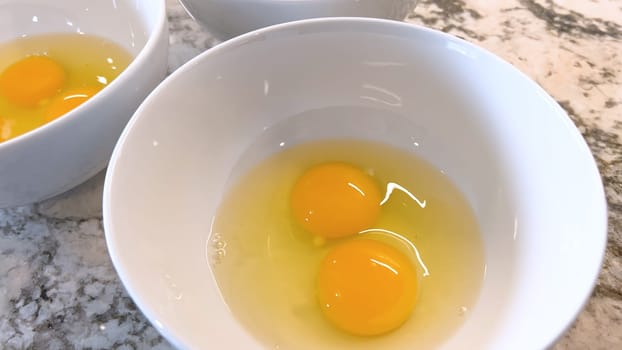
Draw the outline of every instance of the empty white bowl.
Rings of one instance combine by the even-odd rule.
[[[297,20],[321,17],[336,17],[340,16],[357,17],[371,17],[398,20],[403,20],[413,9],[418,1],[414,0],[300,0],[293,1],[288,0],[180,0],[190,15],[204,25],[213,34],[221,40],[229,39],[233,37],[253,30],[272,25]]]
[[[10,140],[0,143],[0,207],[16,206],[42,200],[65,191],[84,181],[105,167],[121,131],[135,110],[145,97],[166,75],[167,63],[168,31],[164,0],[119,0],[115,1],[83,0],[50,1],[40,0],[2,0],[0,4],[0,43],[20,37],[54,33],[74,32],[105,37],[126,49],[135,57],[130,65],[111,83],[87,102],[63,116],[43,126]]]
[[[170,76],[141,105],[121,137],[112,158],[105,182],[103,210],[106,237],[112,261],[132,298],[160,332],[176,346],[188,349],[259,349],[257,340],[236,322],[221,299],[204,252],[212,219],[237,161],[257,139],[276,124],[298,114],[321,108],[346,107],[332,117],[309,117],[282,130],[271,141],[253,149],[254,158],[244,159],[250,164],[286,146],[319,138],[350,137],[381,141],[415,153],[444,171],[466,195],[480,224],[487,268],[479,300],[468,314],[464,325],[443,344],[444,349],[543,349],[552,344],[571,323],[588,298],[600,268],[606,240],[606,206],[600,177],[588,147],[562,108],[535,83],[512,66],[480,48],[443,33],[395,21],[338,18],[306,20],[274,26],[238,37],[203,53]]]

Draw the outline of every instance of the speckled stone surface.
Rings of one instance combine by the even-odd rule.
[[[544,87],[568,112],[585,137],[598,163],[606,189],[609,211],[609,241],[603,268],[591,299],[572,327],[554,349],[622,349],[622,1],[618,0],[475,0],[465,1],[425,0],[406,21],[446,31],[486,48],[512,63]],[[107,254],[101,220],[101,193],[104,174],[100,174],[81,186],[59,197],[35,205],[0,210],[0,349],[168,349],[172,348],[145,319],[125,292],[117,277]],[[169,66],[171,71],[217,42],[191,19],[175,1],[167,0],[171,38]]]

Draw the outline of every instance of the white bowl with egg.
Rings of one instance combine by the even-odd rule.
[[[339,16],[360,17],[370,17],[397,20],[401,21],[412,11],[418,0],[300,0],[296,1],[282,0],[180,0],[189,14],[207,28],[213,34],[221,40],[229,39],[233,37],[253,30],[272,25],[297,20],[320,17],[335,17]]]
[[[20,1],[14,0],[2,0],[0,4],[0,45],[16,40],[25,40],[43,35],[57,35],[71,33],[85,37],[96,36],[112,42],[129,53],[131,60],[126,69],[102,90],[83,104],[58,119],[0,143],[0,207],[10,207],[39,201],[63,192],[79,184],[103,169],[106,165],[115,143],[128,120],[142,100],[166,76],[167,62],[168,30],[165,9],[165,1],[114,1],[82,0],[54,2],[39,0]],[[80,57],[88,53],[77,47],[73,55]],[[9,134],[10,122],[2,125],[2,133]],[[12,62],[0,62],[0,72],[5,70]],[[15,56],[22,57],[35,53],[23,51]]]
[[[268,346],[236,320],[222,298],[206,253],[212,220],[231,180],[266,156],[301,142],[331,138],[353,138],[381,142],[418,155],[443,172],[465,195],[479,224],[486,266],[477,302],[461,316],[465,322],[437,345],[444,349],[543,349],[552,344],[570,325],[589,296],[601,265],[606,241],[606,207],[600,175],[586,143],[560,106],[528,77],[489,52],[447,34],[407,24],[376,19],[338,18],[306,20],[265,28],[231,40],[200,55],[171,75],[145,100],[124,131],[113,154],[105,181],[103,210],[106,237],[112,261],[131,297],[159,331],[178,348],[262,348]],[[343,112],[330,115],[311,115],[287,125],[291,116],[337,106]],[[255,142],[271,132],[268,142]],[[273,133],[274,125],[286,125]]]

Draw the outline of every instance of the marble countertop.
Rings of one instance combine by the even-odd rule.
[[[609,239],[604,265],[591,299],[572,327],[553,349],[622,349],[622,0],[424,0],[406,21],[446,31],[490,50],[516,66],[544,87],[566,110],[586,139],[598,163],[606,189],[609,211]],[[168,349],[172,348],[147,321],[126,294],[111,264],[106,249],[101,218],[102,173],[68,193],[35,205],[0,210],[0,349]],[[218,42],[187,15],[176,1],[167,0],[170,31],[169,71],[174,70],[188,60]]]

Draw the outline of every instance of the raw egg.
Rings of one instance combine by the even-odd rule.
[[[248,157],[242,156],[239,167],[232,169],[236,176],[228,186],[214,218],[206,245],[206,254],[222,297],[237,320],[267,348],[304,350],[327,349],[437,349],[447,337],[461,325],[478,296],[484,270],[483,247],[473,212],[463,195],[441,171],[412,153],[380,143],[360,140],[321,140],[281,149],[250,168],[243,162],[256,162],[253,145]],[[275,127],[275,135],[288,134]]]
[[[10,103],[27,107],[35,106],[41,103],[60,92],[64,85],[66,78],[64,69],[55,61],[46,56],[29,56],[11,65],[0,74],[0,94],[4,95]]]
[[[387,333],[401,326],[409,317],[415,305],[417,290],[417,281],[416,270],[408,257],[398,250],[377,240],[367,239],[354,239],[343,243],[332,249],[320,263],[317,286],[319,303],[322,310],[327,319],[338,328],[352,334],[366,336]]]
[[[45,113],[45,120],[50,121],[70,111],[85,102],[102,89],[98,86],[91,86],[93,87],[88,87],[69,90],[55,97],[55,98],[47,107]]]
[[[326,238],[337,238],[355,234],[373,225],[377,219],[380,209],[381,194],[378,186],[371,177],[355,166],[339,162],[331,162],[317,165],[307,170],[297,181],[292,191],[291,200],[292,213],[297,222],[305,229],[311,233]]]
[[[119,45],[101,37],[71,33],[25,37],[0,45],[0,114],[3,118],[0,141],[5,141],[30,131],[65,114],[86,101],[111,82],[125,69],[131,60],[131,55]]]

